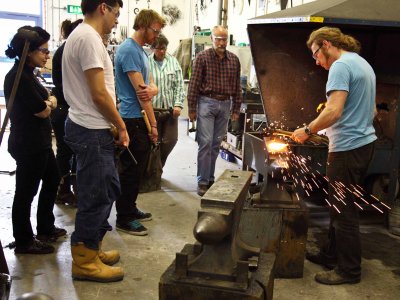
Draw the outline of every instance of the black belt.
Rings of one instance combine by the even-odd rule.
[[[201,94],[204,96],[220,101],[230,100],[231,96],[232,95],[225,95],[210,93],[206,94]]]

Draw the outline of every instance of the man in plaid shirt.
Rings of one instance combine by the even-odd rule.
[[[211,37],[213,43],[213,47],[199,53],[193,63],[191,76],[188,91],[188,96],[189,116],[190,120],[197,120],[197,133],[196,137],[198,144],[197,175],[198,186],[197,191],[198,195],[203,196],[209,188],[214,182],[215,163],[218,156],[220,144],[223,138],[226,133],[228,121],[231,115],[232,121],[236,121],[239,117],[240,106],[242,98],[240,82],[240,63],[238,57],[232,53],[226,50],[228,39],[228,30],[222,26],[214,26]]]
[[[185,96],[183,79],[181,66],[175,57],[167,53],[167,49],[169,42],[167,38],[161,33],[150,48],[154,51],[149,57],[149,64],[153,79],[155,84],[158,88],[159,93],[153,97],[152,101],[156,116],[159,136],[162,166],[164,166],[168,156],[176,145],[178,138],[178,119],[182,109]],[[165,112],[170,110],[171,114]]]

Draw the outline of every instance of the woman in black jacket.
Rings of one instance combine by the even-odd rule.
[[[44,254],[54,252],[54,247],[46,242],[54,241],[59,237],[65,235],[66,230],[54,226],[55,219],[53,211],[57,188],[60,178],[58,168],[52,148],[50,113],[57,105],[57,101],[54,96],[50,96],[47,90],[42,86],[33,73],[36,67],[44,67],[49,57],[48,42],[50,35],[43,29],[39,27],[24,26],[23,29],[33,31],[37,33],[35,40],[31,41],[27,56],[10,115],[11,125],[8,143],[8,151],[16,161],[16,185],[12,211],[13,233],[16,245],[15,253]],[[15,64],[5,77],[4,86],[4,92],[7,105],[20,61],[25,41],[21,33],[16,33],[5,52],[8,58],[15,58]],[[30,221],[31,204],[38,191],[40,182],[42,182],[38,200],[37,215],[37,235],[35,239]]]

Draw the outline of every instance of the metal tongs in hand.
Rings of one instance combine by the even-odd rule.
[[[329,141],[327,137],[315,134],[311,134],[308,139],[308,141],[310,141],[316,144],[318,144],[329,145]],[[293,132],[279,129],[273,129],[272,135],[276,135],[288,137],[290,138],[292,136]]]
[[[129,146],[125,147],[121,146],[118,146],[122,149],[121,154],[123,151],[127,151],[129,154],[129,155],[135,164],[137,164],[137,161],[133,155],[129,148]],[[114,139],[118,139],[118,129],[112,124],[111,123],[110,131],[112,134],[114,138]]]

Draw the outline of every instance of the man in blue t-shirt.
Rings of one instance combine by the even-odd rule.
[[[317,64],[329,71],[328,80],[326,87],[327,104],[325,108],[318,117],[305,127],[294,130],[292,137],[295,141],[302,143],[308,139],[311,134],[325,129],[329,140],[329,151],[326,171],[329,183],[330,221],[329,236],[327,244],[322,248],[318,254],[306,254],[306,258],[313,262],[327,267],[332,270],[316,274],[315,279],[319,283],[331,285],[349,283],[359,283],[361,276],[361,248],[359,228],[359,219],[356,194],[354,190],[357,185],[362,184],[372,157],[374,148],[374,141],[377,139],[373,125],[375,110],[376,79],[373,69],[365,59],[358,55],[360,48],[360,43],[351,36],[343,34],[338,28],[323,27],[312,32],[307,43]],[[346,187],[339,190],[337,186]]]
[[[140,222],[152,220],[152,213],[145,213],[137,208],[136,203],[139,190],[140,180],[144,172],[148,158],[151,142],[157,142],[158,137],[157,126],[152,105],[152,97],[158,93],[158,89],[153,82],[150,73],[147,55],[143,48],[144,44],[152,44],[166,24],[164,19],[155,11],[148,9],[144,9],[139,12],[134,21],[134,34],[119,46],[115,58],[115,74],[117,95],[120,102],[119,111],[126,125],[130,138],[129,149],[137,161],[137,165],[133,160],[129,152],[125,150],[120,156],[120,163],[119,172],[121,188],[121,195],[116,201],[117,218],[116,223],[116,229],[133,235],[147,235],[147,230]],[[150,135],[142,115],[142,109],[147,113],[151,129]]]

